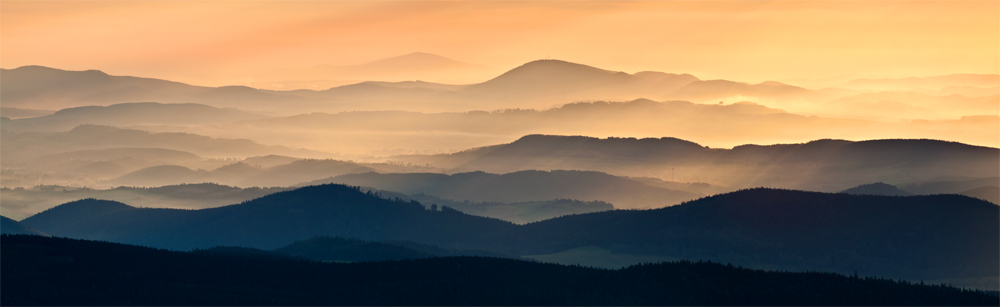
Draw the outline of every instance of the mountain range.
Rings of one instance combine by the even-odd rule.
[[[726,149],[708,148],[695,143],[674,138],[600,138],[573,136],[528,135],[508,144],[484,147],[446,155],[414,155],[392,157],[395,161],[433,165],[446,168],[451,172],[466,172],[472,170],[503,173],[524,170],[544,170],[565,169],[597,171],[626,176],[643,176],[691,182],[703,182],[734,188],[763,186],[825,191],[839,191],[845,187],[870,182],[908,182],[946,176],[997,177],[1000,169],[1000,149],[931,140],[876,140],[856,142],[841,140],[818,140],[802,144],[747,145]]]
[[[425,173],[391,174],[365,173],[348,174],[306,183],[308,185],[335,183],[367,187],[410,194],[427,194],[448,199],[465,200],[476,202],[494,202],[511,203],[549,200],[554,199],[573,199],[585,201],[599,201],[608,202],[620,209],[655,208],[667,206],[704,196],[700,194],[647,185],[640,182],[599,172],[577,171],[531,171],[515,172],[504,174],[492,174],[479,171],[449,175]]]
[[[682,261],[639,265],[619,270],[608,270],[485,257],[454,257],[399,261],[356,263],[317,263],[279,257],[243,254],[168,251],[106,242],[25,236],[3,235],[0,250],[5,265],[4,288],[0,298],[7,305],[153,305],[158,304],[181,305],[494,305],[840,305],[891,304],[924,305],[990,305],[997,296],[985,291],[972,291],[944,285],[928,285],[878,278],[813,272],[799,273],[753,270],[719,263]],[[77,276],[88,276],[86,284],[77,280]]]
[[[968,116],[997,116],[997,75],[954,75],[920,78],[894,79],[858,79],[829,88],[810,89],[774,81],[767,81],[754,84],[729,80],[703,80],[689,74],[646,71],[631,74],[558,60],[535,60],[495,75],[494,70],[425,53],[414,53],[355,66],[318,66],[310,68],[263,73],[266,89],[237,85],[212,88],[155,79],[108,75],[96,70],[68,71],[38,66],[29,66],[0,70],[0,91],[11,119],[42,116],[47,111],[89,106],[106,106],[123,103],[154,102],[173,104],[203,104],[218,108],[235,108],[257,114],[276,116],[291,116],[318,112],[335,113],[349,111],[465,112],[470,110],[545,109],[580,101],[685,100],[706,104],[751,101],[797,114],[816,115],[826,118],[850,118],[892,123],[917,119],[943,121],[956,121]],[[474,79],[487,81],[450,83],[440,78],[417,80],[411,76],[443,74],[454,75],[463,72],[481,76]],[[918,127],[892,128],[921,131],[907,136],[941,138],[930,129]],[[529,131],[520,134],[537,133],[564,134],[556,131]],[[867,131],[885,131],[887,127],[868,127]],[[960,125],[948,124],[954,130],[969,124]],[[26,113],[17,109],[38,110]],[[581,131],[573,134],[594,134]]]
[[[994,217],[999,214],[997,205],[965,196],[953,195],[895,197],[850,195],[767,189],[752,189],[723,194],[657,210],[619,210],[567,216],[519,226],[508,222],[467,215],[443,206],[440,211],[428,210],[419,202],[381,199],[377,194],[339,185],[323,185],[276,193],[241,204],[201,210],[135,208],[121,203],[89,199],[64,204],[23,220],[23,224],[55,236],[110,241],[173,249],[207,248],[222,245],[270,249],[318,235],[350,237],[366,240],[402,240],[459,249],[478,249],[525,255],[553,253],[583,246],[599,246],[624,254],[667,255],[684,259],[708,259],[742,265],[800,271],[813,270],[886,276],[911,280],[959,280],[963,278],[995,278],[1000,266],[995,260],[1000,256],[1000,226]]]
[[[162,103],[124,103],[107,106],[92,106],[63,109],[49,115],[37,117],[11,120],[3,124],[3,129],[11,132],[34,131],[63,132],[85,124],[96,124],[123,127],[149,125],[183,125],[216,124],[266,118],[266,116],[233,109],[222,109],[199,104],[163,104]]]
[[[153,131],[194,133],[227,138],[248,138],[264,143],[357,155],[385,156],[388,149],[404,148],[416,152],[448,149],[457,150],[508,142],[528,134],[615,136],[666,136],[699,141],[718,147],[728,147],[747,144],[745,136],[736,130],[755,134],[760,143],[795,143],[835,136],[846,139],[921,138],[941,139],[994,147],[999,134],[993,126],[1000,123],[997,115],[965,116],[955,119],[913,120],[887,122],[871,120],[799,115],[749,102],[742,102],[719,105],[699,104],[682,101],[657,101],[638,99],[620,102],[599,101],[564,104],[545,110],[511,109],[487,112],[482,111],[431,113],[396,111],[361,111],[334,113],[314,113],[202,126],[148,126],[143,128]]]

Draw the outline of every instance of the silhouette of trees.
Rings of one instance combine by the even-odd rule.
[[[223,253],[176,252],[114,243],[21,235],[3,235],[0,239],[0,262],[3,268],[0,302],[6,305],[996,305],[999,299],[995,294],[959,289],[943,285],[923,285],[872,277],[858,278],[829,273],[796,273],[754,270],[711,262],[687,261],[638,265],[619,270],[608,270],[482,257],[452,257],[397,261],[352,263],[328,263],[291,259],[235,256]]]

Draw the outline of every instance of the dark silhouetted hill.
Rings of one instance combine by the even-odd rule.
[[[409,241],[454,249],[476,249],[522,255],[549,254],[585,246],[595,246],[626,254],[667,256],[682,259],[708,259],[754,267],[802,271],[810,270],[885,276],[910,280],[951,280],[996,278],[1000,267],[1000,220],[1000,207],[985,201],[959,195],[941,195],[900,197],[839,194],[766,189],[752,189],[713,196],[656,210],[619,210],[566,216],[519,226],[504,221],[467,215],[444,206],[440,211],[428,211],[421,203],[377,198],[377,194],[339,185],[323,185],[276,193],[237,205],[198,210],[182,210],[135,208],[116,202],[85,200],[64,204],[23,220],[23,224],[55,236],[128,243],[181,250],[219,246],[240,246],[267,249],[318,236],[337,236],[379,241]]]
[[[12,219],[8,218],[4,216],[0,216],[0,234],[17,234],[32,235],[49,236],[30,227],[24,225]]]
[[[798,273],[753,270],[717,263],[688,261],[639,265],[619,270],[607,270],[483,257],[455,257],[400,261],[357,263],[324,263],[219,254],[174,252],[112,243],[54,238],[3,235],[2,253],[4,290],[0,296],[5,305],[389,305],[897,305],[991,305],[997,302],[996,295],[939,285],[933,286],[868,277],[848,276],[820,272]]]
[[[381,174],[375,173],[351,174],[315,181],[307,184],[334,183],[371,187],[408,194],[423,193],[450,199],[480,202],[496,202],[509,203],[551,200],[561,198],[588,201],[600,201],[609,202],[619,208],[648,208],[668,206],[684,201],[699,198],[700,194],[649,186],[629,179],[596,172],[553,170],[555,171],[522,171],[500,175],[481,172],[460,173],[451,175],[423,173],[395,174]]]
[[[54,235],[121,242],[176,249],[206,248],[218,246],[236,246],[271,249],[296,241],[323,235],[349,237],[367,240],[403,240],[439,245],[446,242],[450,248],[460,248],[482,233],[496,233],[516,226],[508,222],[469,215],[453,210],[429,211],[417,202],[386,200],[343,185],[325,185],[302,188],[292,191],[276,193],[240,204],[208,209],[190,210],[135,208],[120,203],[95,200],[83,200],[58,206],[28,218],[23,223]],[[101,213],[94,215],[77,215],[73,222],[63,212],[77,212],[91,210]]]
[[[571,216],[530,224],[518,229],[531,239],[507,243],[519,247],[522,254],[546,254],[577,247],[595,245],[628,253],[666,255],[688,259],[711,259],[725,262],[770,264],[785,268],[795,262],[796,270],[807,269],[848,273],[854,270],[868,274],[885,274],[910,279],[944,278],[948,276],[997,276],[991,271],[1000,270],[1000,264],[993,260],[1000,258],[1000,225],[995,217],[999,212],[997,206],[984,201],[958,195],[944,195],[897,197],[887,196],[863,196],[766,189],[753,189],[713,196],[676,206],[648,211],[617,211]]]
[[[894,196],[908,196],[913,194],[906,191],[901,190],[895,186],[880,182],[864,184],[839,192],[841,193],[857,195],[871,195]]]
[[[583,201],[572,199],[558,199],[539,201],[507,203],[495,202],[472,202],[467,200],[461,201],[450,200],[424,194],[416,194],[408,196],[425,204],[436,204],[440,206],[447,206],[466,213],[474,215],[496,218],[520,224],[535,222],[567,215],[606,211],[615,209],[612,204],[601,201]]]
[[[994,204],[1000,204],[1000,187],[994,186],[986,186],[977,188],[964,191],[958,194],[965,195],[971,197],[977,198],[991,202]]]
[[[200,209],[216,207],[247,201],[277,192],[287,190],[287,188],[261,188],[257,187],[241,188],[210,183],[200,183],[163,186],[148,188],[125,186],[106,189],[97,189],[60,186],[39,186],[19,189],[3,188],[0,192],[2,199],[4,214],[16,218],[22,219],[65,203],[87,198],[91,198],[124,202],[141,207],[188,209]]]

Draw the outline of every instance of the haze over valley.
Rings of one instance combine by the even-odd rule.
[[[996,2],[724,2],[262,2],[68,4],[57,11],[43,3],[3,3],[0,81],[0,224],[3,235],[3,303],[15,305],[243,305],[977,305],[995,301],[1000,290],[1000,74],[998,40]],[[72,280],[84,274],[96,276],[92,290]],[[142,291],[119,295],[122,282]],[[315,280],[277,285],[269,280]],[[110,31],[129,23],[135,32]],[[602,288],[569,287],[583,281]],[[405,285],[429,275],[416,289]],[[221,26],[202,20],[217,15]]]

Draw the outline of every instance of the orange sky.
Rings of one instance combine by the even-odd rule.
[[[0,67],[11,68],[26,65],[42,65],[71,70],[100,69],[112,74],[156,77],[202,85],[241,84],[260,71],[327,64],[349,65],[420,51],[505,70],[547,56],[609,69],[633,72],[644,70],[691,73],[703,78],[723,78],[755,82],[773,79],[834,77],[843,75],[900,77],[966,73],[1000,73],[1000,1],[949,2],[865,1],[680,1],[634,2],[564,1],[360,2],[336,1],[282,2],[252,1],[179,2],[145,1],[94,2],[43,1],[1,1],[0,6]]]

